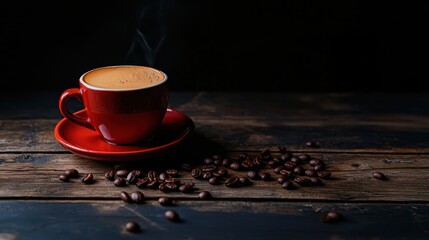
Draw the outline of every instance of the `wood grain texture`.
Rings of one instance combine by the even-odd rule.
[[[299,187],[295,190],[284,190],[275,180],[266,182],[256,180],[252,186],[237,188],[229,188],[224,185],[210,185],[207,181],[193,179],[188,172],[180,171],[181,182],[193,181],[196,185],[197,191],[191,194],[186,194],[178,192],[170,193],[165,193],[158,190],[146,189],[142,190],[148,198],[156,198],[167,194],[174,197],[196,199],[199,191],[206,190],[211,192],[216,199],[236,199],[288,201],[302,200],[315,201],[371,202],[375,201],[394,202],[429,202],[429,182],[427,178],[429,174],[429,160],[427,155],[390,155],[368,154],[313,154],[313,156],[326,159],[328,169],[332,171],[332,179],[324,180],[324,186]],[[72,154],[1,154],[0,159],[0,198],[28,198],[115,199],[119,199],[119,194],[123,190],[128,192],[138,190],[136,186],[115,187],[112,182],[104,178],[104,172],[113,169],[113,164],[93,161],[81,158]],[[158,159],[157,162],[142,162],[129,168],[137,168],[144,171],[174,168],[179,159],[173,156],[173,158]],[[68,168],[76,168],[81,173],[81,177],[66,183],[59,181],[58,176]],[[83,184],[79,179],[87,173],[93,173],[96,180],[94,184],[88,185]],[[388,181],[380,181],[372,177],[372,172],[377,170],[381,171],[388,176]],[[246,172],[238,172],[230,170],[230,176],[244,176]],[[260,172],[269,172],[274,177],[279,177],[270,169],[266,168]]]
[[[288,239],[427,239],[429,235],[427,228],[429,221],[429,205],[425,204],[357,204],[315,203],[253,203],[237,201],[233,202],[205,201],[178,201],[176,206],[170,207],[162,207],[153,201],[148,201],[143,204],[128,204],[117,201],[82,201],[78,202],[60,201],[0,201],[0,212],[0,239],[58,239],[58,235],[63,239],[232,239],[282,239],[286,234]],[[319,216],[333,209],[341,213],[344,217],[341,221],[335,224],[322,223]],[[142,232],[132,234],[124,231],[124,225],[129,221],[135,221],[142,227]],[[168,209],[173,209],[181,216],[181,221],[176,223],[166,220],[163,214]]]

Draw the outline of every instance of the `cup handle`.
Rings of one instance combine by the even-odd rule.
[[[67,108],[66,103],[70,98],[74,97],[78,99],[79,101],[83,102],[82,99],[82,94],[79,88],[72,88],[64,91],[60,97],[59,102],[59,108],[62,115],[66,118],[72,122],[90,129],[94,130],[93,126],[91,125],[91,121],[87,116],[86,118],[78,116],[70,112]]]

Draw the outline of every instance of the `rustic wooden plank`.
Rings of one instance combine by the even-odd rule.
[[[27,201],[0,201],[0,209],[2,213],[0,217],[0,239],[57,239],[59,235],[63,239],[219,239],[284,239],[285,235],[289,239],[425,239],[429,238],[429,233],[427,227],[429,223],[429,204],[409,204],[405,205],[395,204],[355,204],[351,205],[330,203],[283,203],[212,201],[197,202],[179,201],[175,207],[162,207],[151,201],[143,204],[128,204],[117,201],[87,201],[77,202]],[[320,221],[320,216],[333,208],[343,214],[343,220],[335,224],[324,223]],[[168,209],[174,209],[181,217],[182,221],[175,223],[167,221],[162,214]],[[136,221],[144,231],[138,233],[128,233],[124,231],[124,225],[129,221]]]
[[[273,117],[282,116],[308,118],[323,116],[351,116],[357,119],[364,117],[377,116],[393,117],[398,116],[429,116],[429,95],[422,93],[347,93],[299,93],[277,92],[170,92],[170,105],[183,111],[192,116],[211,116],[215,117],[224,116],[268,116]],[[5,93],[0,96],[0,119],[23,119],[46,118],[57,119],[61,117],[57,105],[61,90],[47,91],[11,93]],[[71,101],[70,108],[77,110],[82,107],[78,102]]]
[[[188,172],[180,171],[181,182],[194,181],[198,190],[190,195],[178,192],[170,193],[164,193],[158,190],[144,189],[142,190],[148,198],[155,198],[167,194],[177,198],[187,198],[196,199],[198,191],[209,190],[216,199],[229,199],[272,200],[293,201],[298,200],[323,201],[371,202],[375,201],[396,202],[429,202],[429,182],[427,178],[429,174],[429,160],[427,155],[391,155],[369,154],[313,154],[313,156],[326,159],[328,169],[332,171],[332,179],[324,180],[324,186],[300,187],[295,190],[285,190],[275,181],[255,181],[252,186],[238,188],[229,188],[224,185],[211,185],[206,181],[193,179]],[[61,198],[84,199],[118,199],[121,191],[132,191],[139,190],[136,186],[115,187],[112,183],[104,178],[104,172],[113,169],[113,164],[94,161],[81,158],[72,154],[0,154],[0,198]],[[175,168],[181,160],[177,155],[172,157],[137,163],[129,168],[137,168],[144,171],[155,170],[161,171],[167,168]],[[93,173],[96,180],[95,184],[87,185],[83,184],[80,179],[73,179],[68,183],[61,182],[57,177],[68,168],[75,168],[81,172],[81,177],[86,173]],[[378,170],[384,172],[388,177],[388,181],[380,181],[372,177],[372,172]],[[244,176],[247,172],[237,172],[230,170],[230,176]],[[266,168],[260,172],[268,172],[275,176],[272,169]]]
[[[314,118],[307,120],[262,117],[258,118],[206,117],[192,117],[196,125],[196,133],[190,141],[191,149],[200,149],[215,150],[210,148],[221,150],[251,151],[269,148],[276,150],[278,146],[286,146],[295,151],[315,151],[305,146],[305,142],[311,139],[316,140],[321,146],[315,150],[322,152],[359,152],[366,153],[370,152],[393,153],[429,153],[429,118],[419,117],[406,117],[389,120],[375,118],[363,120],[349,119],[344,117]],[[25,119],[14,120],[2,119],[0,123],[0,152],[63,152],[68,151],[58,144],[54,137],[53,130],[58,121],[53,119],[39,119],[33,120]]]

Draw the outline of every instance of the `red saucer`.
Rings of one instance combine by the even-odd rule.
[[[113,145],[108,143],[101,139],[97,132],[73,123],[64,118],[57,124],[54,131],[55,137],[60,144],[67,149],[77,155],[90,159],[102,161],[123,161],[140,160],[158,155],[166,151],[180,143],[184,140],[191,136],[195,128],[194,123],[190,117],[183,113],[177,110],[169,108],[167,111],[158,133],[151,139],[144,143],[133,145]],[[86,115],[85,109],[74,113],[77,115],[82,116]]]

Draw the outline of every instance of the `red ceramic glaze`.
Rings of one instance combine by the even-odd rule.
[[[173,109],[167,109],[166,113],[161,125],[153,137],[144,143],[129,145],[116,145],[110,144],[103,140],[97,132],[81,125],[75,123],[66,118],[59,121],[55,128],[54,132],[56,140],[65,148],[74,153],[85,158],[102,161],[127,161],[142,160],[147,158],[156,156],[170,150],[191,136],[194,131],[195,127],[192,119],[180,111]],[[84,119],[87,117],[85,109],[74,113],[76,116]]]
[[[59,100],[59,108],[63,116],[72,122],[91,129],[94,129],[108,142],[116,144],[131,144],[144,141],[149,138],[156,132],[164,117],[168,104],[167,76],[163,73],[166,78],[160,83],[153,86],[135,89],[105,89],[96,87],[89,85],[83,81],[84,73],[80,79],[80,88],[74,88],[64,91]],[[85,117],[75,115],[69,112],[66,105],[67,100],[74,96],[82,101],[85,107],[87,113]],[[121,66],[112,66],[111,68]]]

